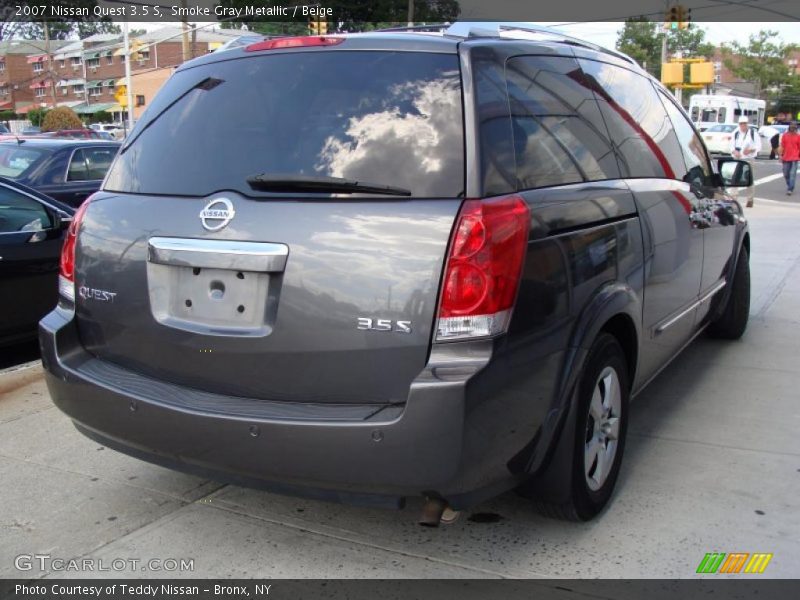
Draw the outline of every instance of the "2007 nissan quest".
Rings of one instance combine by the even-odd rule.
[[[584,521],[595,516],[610,499],[623,455],[631,399],[701,331],[732,340],[743,335],[749,311],[748,227],[740,206],[725,189],[753,185],[750,165],[728,158],[712,166],[702,140],[670,93],[626,56],[529,26],[457,24],[438,32],[390,32],[273,39],[192,60],[172,75],[122,147],[100,191],[81,207],[69,230],[61,262],[59,306],[40,322],[42,354],[52,398],[86,436],[122,452],[181,470],[297,495],[398,506],[407,498],[425,497],[438,523],[437,507],[460,509],[516,487],[548,514]]]

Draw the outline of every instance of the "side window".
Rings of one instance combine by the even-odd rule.
[[[679,178],[685,170],[682,154],[672,126],[655,90],[646,78],[624,68],[601,62],[581,59],[580,63],[588,82],[595,92],[602,113],[617,150],[623,177]]]
[[[726,119],[726,114],[727,110],[726,107],[720,107],[718,115],[717,122],[721,123],[725,123]]]
[[[84,181],[89,179],[87,167],[83,149],[78,149],[73,154],[70,160],[67,177],[67,181]]]
[[[497,195],[517,191],[516,170],[511,133],[511,125],[503,64],[490,48],[475,48],[472,52],[472,59],[476,100],[481,174],[481,186],[484,196]]]
[[[662,90],[660,93],[662,101],[671,121],[680,144],[686,166],[685,174],[676,173],[683,180],[688,183],[693,183],[700,186],[708,184],[711,172],[705,147],[701,139],[685,115]]]
[[[608,133],[591,89],[586,87],[582,73],[576,60],[571,58],[535,56],[511,58],[507,63],[506,76],[512,123],[512,131],[519,188],[526,189],[555,185],[620,178],[619,166]]]
[[[111,164],[116,153],[116,149],[108,148],[90,148],[88,149],[83,149],[87,170],[89,180],[96,180],[104,178]]]
[[[29,197],[4,186],[0,186],[0,233],[13,233],[29,231],[33,232],[51,228],[53,225],[51,217],[43,205]]]

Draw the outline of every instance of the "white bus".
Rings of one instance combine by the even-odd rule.
[[[720,124],[737,124],[740,117],[744,116],[748,117],[750,124],[761,127],[764,123],[766,104],[764,100],[726,95],[712,95],[696,94],[690,98],[689,111],[692,120],[700,131],[704,131],[713,125]]]

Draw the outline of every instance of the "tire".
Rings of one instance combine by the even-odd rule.
[[[623,350],[616,338],[603,332],[591,346],[575,399],[574,427],[563,431],[562,436],[570,436],[559,443],[571,451],[571,458],[565,462],[550,464],[550,469],[556,467],[570,471],[554,479],[563,482],[564,489],[552,494],[553,490],[537,489],[537,483],[548,480],[553,481],[553,472],[533,480],[525,487],[523,493],[533,498],[536,509],[545,516],[575,521],[588,521],[600,513],[610,500],[616,483],[624,451],[627,428],[629,392],[628,368]],[[567,498],[565,502],[554,502],[541,499],[555,497]]]
[[[735,340],[741,338],[747,326],[750,306],[750,281],[749,258],[746,248],[742,247],[737,262],[731,289],[726,305],[717,318],[710,322],[707,330],[710,336],[717,338]]]

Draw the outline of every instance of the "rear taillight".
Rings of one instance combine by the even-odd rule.
[[[516,297],[527,245],[530,222],[530,213],[527,205],[521,197],[513,195],[496,198],[464,201],[453,236],[443,280],[437,326],[436,342],[498,335],[506,331]]]
[[[295,37],[290,37],[273,39],[255,43],[247,46],[244,50],[249,52],[288,48],[338,45],[345,41],[345,37],[311,36],[299,36]]]
[[[76,212],[68,228],[63,245],[60,260],[59,285],[59,292],[61,296],[72,302],[75,301],[74,273],[75,269],[75,249],[77,236],[81,222],[90,201],[90,199],[86,199],[81,205]]]

